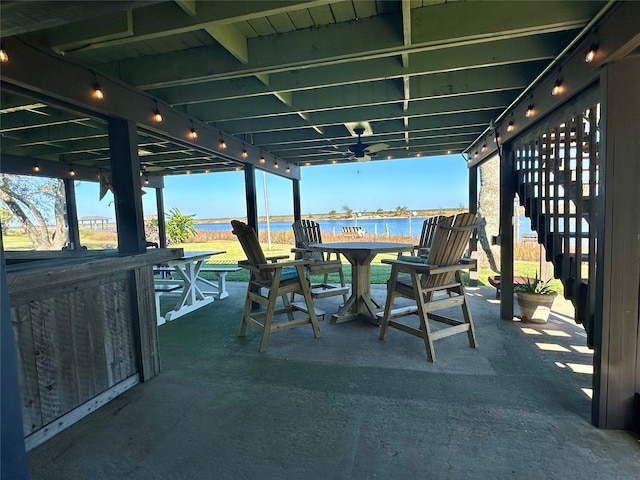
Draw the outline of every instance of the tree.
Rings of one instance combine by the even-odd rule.
[[[334,219],[335,218],[337,214],[336,210],[332,210],[328,212],[329,217],[332,219]]]
[[[345,212],[345,216],[346,218],[350,218],[354,216],[354,212],[353,211],[350,207],[346,206],[342,206],[342,210]]]
[[[2,174],[0,178],[0,199],[7,207],[26,232],[36,250],[54,250],[62,248],[68,242],[68,227],[66,221],[66,207],[64,182],[59,179],[50,179]],[[48,226],[53,220],[54,228],[50,235]]]
[[[477,231],[478,243],[481,248],[478,248],[478,269],[489,268],[496,272],[500,272],[500,247],[496,245],[491,245],[491,237],[499,234],[499,210],[500,188],[500,163],[499,158],[497,156],[479,165],[481,185],[479,195],[478,218],[478,227]]]
[[[2,233],[6,233],[8,228],[8,224],[13,220],[14,216],[12,212],[8,208],[4,207],[0,207],[0,224],[2,229]]]
[[[395,210],[395,214],[399,216],[407,215],[408,213],[408,208],[405,206],[397,206]]]
[[[177,208],[173,208],[167,215],[166,229],[168,238],[167,242],[170,238],[172,244],[179,243],[183,243],[191,236],[196,234],[196,231],[194,227],[194,220],[195,214],[185,215]]]

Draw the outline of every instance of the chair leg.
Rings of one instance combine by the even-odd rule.
[[[344,275],[342,268],[338,271],[339,275],[341,287],[345,287],[346,285]],[[343,302],[346,303],[348,299],[348,297],[347,293],[345,293],[341,296],[343,296]]]
[[[277,299],[276,289],[272,289],[269,291],[268,302],[267,307],[264,319],[264,323],[259,350],[261,353],[266,351],[268,346],[269,338],[272,328],[274,314],[275,310],[275,306]],[[286,295],[282,296],[286,298]]]
[[[241,323],[239,332],[238,336],[245,336],[248,323],[247,324],[246,317],[250,314],[252,302],[249,293],[251,292],[252,288],[251,284],[249,284],[243,309]]]
[[[293,301],[293,298],[290,301],[286,294],[285,295],[281,295],[282,300],[285,308],[286,309],[286,313],[289,321],[294,321],[293,310],[291,306],[291,301]],[[293,293],[290,295],[293,297]]]
[[[305,302],[315,338],[320,338],[320,331],[317,317],[315,313],[315,310],[312,297],[308,288],[303,285],[302,290],[302,294],[305,300]]]
[[[469,342],[471,348],[477,348],[477,344],[476,339],[474,326],[471,314],[467,300],[464,285],[462,282],[461,274],[458,270],[456,273],[456,280],[461,284],[458,288],[459,294],[463,296],[463,302],[461,306],[464,320],[469,326],[467,333]]]
[[[387,296],[384,311],[384,315],[380,323],[380,327],[379,340],[385,340],[386,338],[389,325],[389,318],[392,308],[395,296],[395,288],[398,275],[398,269],[393,265],[391,272],[390,278],[387,284]]]
[[[435,353],[430,329],[426,304],[430,301],[433,294],[432,292],[428,292],[425,299],[425,296],[420,290],[420,285],[414,282],[419,282],[419,276],[414,273],[415,278],[413,279],[414,285],[414,290],[420,323],[420,327],[428,361],[432,362],[436,361]]]

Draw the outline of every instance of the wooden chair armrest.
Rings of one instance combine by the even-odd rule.
[[[381,262],[387,264],[399,267],[401,271],[415,271],[422,274],[435,274],[472,268],[470,264],[462,264],[462,263],[451,265],[443,266],[431,265],[424,263],[402,261],[395,259],[382,259]]]
[[[288,255],[286,255],[282,254],[284,255],[279,255],[266,257],[266,259],[269,261],[276,262],[279,260],[284,259],[288,259],[291,257]]]
[[[290,249],[292,253],[309,253],[312,251],[310,250],[305,248],[295,247],[294,247]]]
[[[256,265],[256,269],[257,268],[262,271],[265,270],[273,270],[291,266],[303,265],[302,266],[312,263],[310,260],[299,259],[301,260],[292,260],[285,262],[281,262],[264,264]]]

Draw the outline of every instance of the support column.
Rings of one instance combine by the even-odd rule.
[[[477,214],[478,200],[478,166],[476,165],[468,169],[468,192],[469,212],[473,214]],[[477,260],[477,230],[473,232],[469,242],[470,257]],[[469,270],[469,286],[474,287],[478,286],[478,273],[477,264]]]
[[[108,125],[113,187],[118,237],[118,249],[121,256],[146,252],[146,241],[144,233],[144,223],[142,201],[142,191],[136,124],[127,120],[110,119]],[[135,346],[137,370],[142,381],[146,381],[156,376],[160,370],[157,330],[157,320],[153,287],[153,268],[149,266],[130,272],[130,290],[133,338]]]
[[[514,241],[513,224],[515,189],[516,186],[513,154],[510,148],[510,144],[505,144],[502,148],[500,175],[500,228],[499,237],[501,265],[501,292],[500,313],[502,320],[513,320],[514,308],[513,296],[511,287],[513,284],[513,261]]]
[[[144,252],[146,248],[142,202],[139,158],[137,152],[138,146],[136,126],[133,122],[123,120],[111,119],[108,124],[109,140],[115,208],[118,238],[118,250],[121,255],[140,253]]]
[[[158,224],[159,244],[160,248],[167,248],[166,230],[165,215],[163,193],[163,188],[155,188],[156,197],[157,217]]]
[[[0,235],[0,373],[0,444],[2,445],[0,457],[0,478],[24,480],[29,479],[29,473],[26,455],[23,430],[20,391],[18,384],[16,349],[11,319],[4,253]]]
[[[256,191],[255,173],[256,167],[250,164],[245,164],[244,169],[245,181],[246,208],[248,225],[254,228],[257,234],[258,232],[257,196]]]
[[[75,189],[75,184],[73,179],[65,178],[63,180],[65,191],[66,215],[68,230],[68,239],[72,250],[81,249],[78,223],[77,208]]]
[[[300,185],[300,180],[296,179],[292,179],[293,197],[293,206],[294,222],[301,220],[301,208]]]
[[[640,165],[637,158],[640,147],[640,58],[636,55],[608,65],[602,70],[600,83],[602,95],[601,113],[600,178],[598,197],[597,236],[598,240],[594,326],[594,361],[592,423],[601,428],[631,430],[640,417],[640,413],[634,402],[634,395],[640,391],[640,310],[639,306],[640,284]]]

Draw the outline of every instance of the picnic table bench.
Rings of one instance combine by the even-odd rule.
[[[211,294],[217,299],[222,299],[228,297],[229,294],[226,288],[226,275],[231,272],[236,272],[242,269],[239,267],[226,267],[222,266],[218,267],[212,266],[211,267],[207,266],[200,269],[199,273],[212,273],[217,277],[213,280],[209,280],[199,276],[197,281],[201,286],[202,293]],[[175,271],[172,267],[158,266],[154,266],[154,274],[160,274],[164,278],[171,278],[171,273]],[[171,280],[181,284],[181,279],[173,279]],[[170,291],[177,290],[178,289],[173,289]]]
[[[365,227],[351,226],[342,226],[341,229],[342,235],[346,237],[364,237],[364,236],[366,232],[364,228]]]

